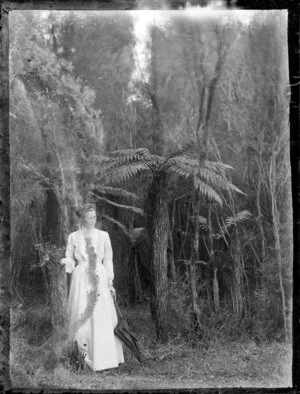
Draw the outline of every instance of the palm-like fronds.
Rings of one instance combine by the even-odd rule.
[[[44,199],[45,193],[45,189],[41,184],[41,183],[36,182],[38,183],[30,184],[28,185],[23,188],[22,189],[22,193],[18,194],[14,196],[13,197],[11,201],[11,209],[15,212],[21,212],[25,210],[35,201],[41,201]]]
[[[107,170],[102,171],[98,174],[97,179],[98,182],[102,182],[108,184],[119,184],[127,181],[133,177],[138,175],[143,172],[148,171],[150,169],[148,164],[144,162],[135,162],[131,163],[125,163],[117,167],[115,166]]]
[[[165,162],[164,160],[164,165],[167,165],[168,161],[173,158],[180,156],[182,156],[188,152],[194,152],[195,150],[195,145],[194,141],[186,141],[188,142],[184,143],[182,147],[172,150],[166,157]]]
[[[126,163],[133,161],[138,161],[142,159],[146,159],[150,154],[147,148],[138,148],[136,149],[124,149],[111,152],[110,155],[113,158],[117,159],[117,163],[119,164]]]
[[[110,205],[112,205],[119,208],[129,210],[134,213],[138,214],[142,216],[144,215],[144,213],[143,209],[133,206],[117,203],[108,199],[104,197],[99,196],[93,193],[90,193],[94,196],[99,200],[103,201]]]
[[[241,194],[245,194],[242,191],[225,178],[224,171],[233,168],[222,163],[206,161],[204,162],[204,166],[199,166],[198,160],[190,158],[186,156],[179,156],[181,157],[171,158],[167,164],[167,171],[176,173],[181,176],[186,178],[193,177],[194,179],[194,184],[195,188],[212,200],[214,200],[222,205],[222,202],[217,190],[234,191]]]
[[[105,222],[111,223],[115,225],[128,237],[130,237],[129,232],[126,226],[119,221],[107,215],[103,214],[102,213],[102,218],[104,221]]]
[[[241,211],[232,216],[226,218],[225,221],[225,225],[226,229],[227,229],[240,223],[246,221],[250,219],[252,215],[251,214],[248,210],[245,210]]]
[[[17,166],[16,179],[12,180],[13,184],[17,184],[16,191],[12,193],[11,200],[11,207],[14,212],[22,212],[28,208],[34,201],[43,201],[45,193],[45,185],[47,186],[49,182],[48,178],[43,175],[32,163],[27,163],[21,159]],[[18,183],[21,181],[22,187],[19,193],[18,191]]]
[[[121,197],[133,200],[137,200],[140,198],[136,193],[130,192],[122,188],[104,185],[90,184],[89,186],[89,190],[91,191],[95,191],[102,195],[110,196],[114,196]]]
[[[201,167],[199,161],[191,158],[184,154],[187,150],[192,149],[192,144],[189,143],[181,149],[175,151],[165,158],[155,155],[150,154],[148,150],[143,148],[137,149],[128,149],[116,151],[111,153],[109,158],[103,157],[94,158],[99,166],[99,170],[97,174],[97,183],[112,185],[125,182],[131,178],[147,171],[151,170],[154,175],[162,171],[166,173],[173,173],[193,181],[194,188],[207,198],[218,203],[222,206],[223,200],[220,193],[222,191],[244,194],[243,192],[229,181],[226,176],[226,171],[234,169],[232,167],[220,162],[205,161]]]
[[[239,212],[232,216],[227,217],[221,221],[224,223],[221,225],[218,220],[218,225],[219,225],[217,229],[213,227],[211,228],[212,234],[215,239],[219,239],[221,238],[225,239],[226,235],[229,235],[229,231],[231,227],[235,226],[250,219],[252,215],[251,214],[248,210],[244,210]],[[198,217],[199,225],[202,230],[207,231],[209,230],[208,227],[207,219],[199,215]],[[190,217],[194,220],[195,220],[195,217]]]
[[[141,172],[150,170],[154,171],[164,163],[164,159],[159,156],[151,154],[147,149],[141,148],[137,149],[128,149],[111,152],[109,157],[99,156],[93,156],[90,164],[98,166],[97,176],[100,181],[108,183],[120,183],[127,180],[131,177],[136,175]]]
[[[219,194],[210,186],[208,185],[200,179],[195,177],[194,178],[194,187],[197,191],[198,189],[200,193],[209,199],[218,203],[222,206],[223,205],[223,201]]]

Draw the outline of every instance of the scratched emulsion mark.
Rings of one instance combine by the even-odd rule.
[[[8,61],[8,10],[3,3],[0,9],[1,14],[0,25],[0,93],[0,188],[0,282],[0,375],[0,390],[7,389],[11,387],[9,368],[10,328],[9,290],[10,256],[10,172],[9,149],[9,118],[8,106],[9,102]]]
[[[74,326],[70,327],[70,331],[75,332],[89,320],[92,316],[97,302],[98,297],[99,279],[98,275],[96,274],[97,258],[94,248],[91,243],[91,238],[85,238],[86,247],[86,251],[88,258],[88,262],[86,270],[87,275],[90,288],[87,295],[87,300],[86,305],[84,310],[81,314],[78,320],[73,322]]]

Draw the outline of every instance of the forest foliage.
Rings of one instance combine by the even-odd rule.
[[[12,247],[11,288],[17,301],[29,304],[37,295],[51,308],[53,327],[61,321],[67,291],[62,290],[66,278],[57,261],[63,255],[67,234],[77,229],[78,221],[76,211],[82,202],[96,202],[100,227],[109,231],[114,251],[115,285],[122,304],[149,303],[158,338],[165,340],[176,333],[191,338],[210,338],[213,332],[224,327],[228,336],[248,335],[261,341],[272,338],[290,340],[291,332],[292,225],[288,122],[287,34],[281,26],[285,16],[279,12],[253,12],[250,23],[236,16],[189,14],[183,11],[172,14],[133,12],[15,12],[10,13],[10,102]]]

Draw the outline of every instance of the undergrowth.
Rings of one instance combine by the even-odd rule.
[[[23,387],[51,387],[78,388],[83,387],[92,389],[111,388],[122,388],[165,387],[167,382],[172,387],[180,387],[184,384],[189,385],[198,383],[200,387],[231,386],[239,385],[250,386],[286,386],[290,380],[291,350],[285,343],[264,341],[259,344],[243,329],[237,334],[238,327],[232,330],[231,317],[227,311],[211,317],[210,325],[203,332],[202,338],[195,340],[192,335],[192,329],[180,313],[188,315],[188,311],[182,308],[169,321],[174,325],[167,343],[159,343],[155,336],[155,328],[150,317],[150,308],[146,305],[122,308],[124,316],[138,339],[143,359],[143,366],[139,364],[128,349],[124,346],[125,363],[118,368],[94,373],[88,367],[76,368],[70,362],[71,347],[64,341],[54,343],[49,333],[50,328],[49,311],[46,305],[40,304],[26,309],[16,302],[12,305],[11,346],[11,375],[14,386]],[[176,306],[175,298],[169,311],[170,315]],[[33,316],[38,317],[34,324],[29,318]],[[180,323],[176,325],[176,319],[181,319]],[[33,341],[34,335],[39,339]]]

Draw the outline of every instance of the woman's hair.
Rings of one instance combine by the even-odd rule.
[[[89,204],[84,204],[79,210],[79,218],[82,220],[83,219],[85,214],[88,212],[95,211],[96,213],[96,205],[91,203],[87,203]]]

